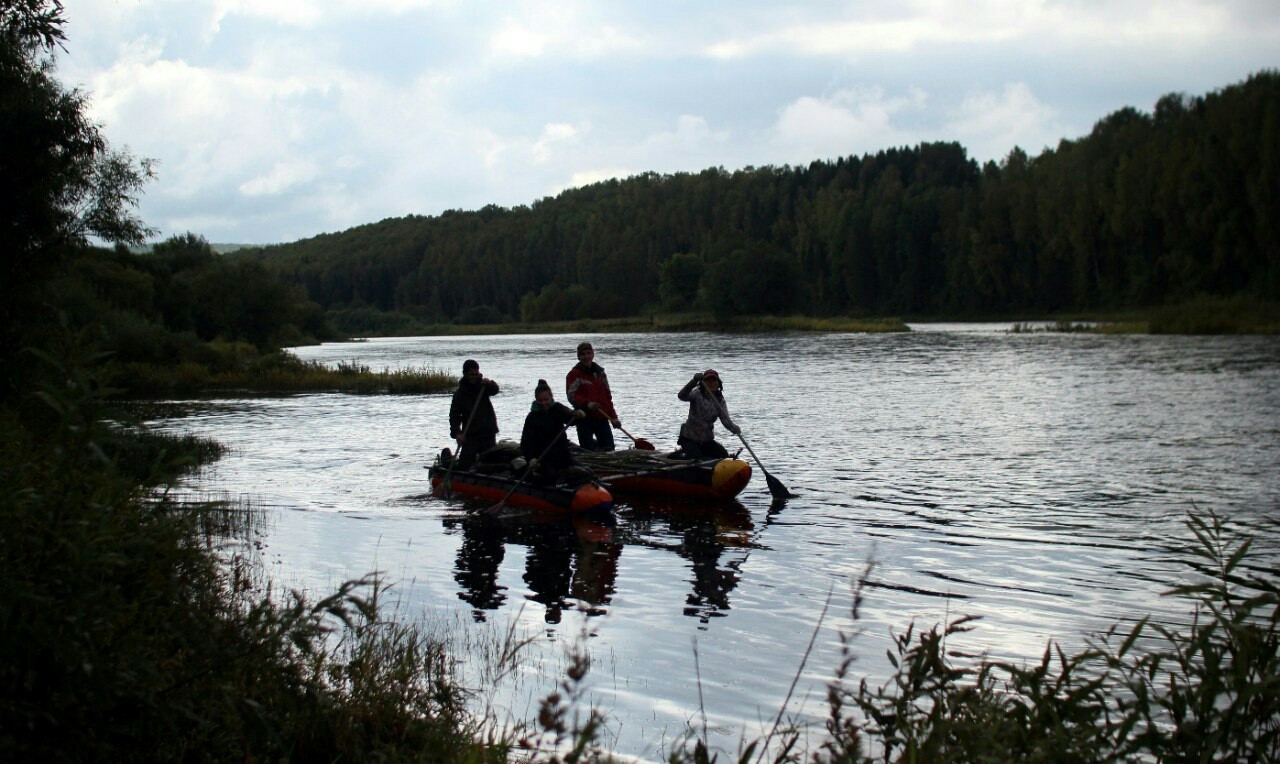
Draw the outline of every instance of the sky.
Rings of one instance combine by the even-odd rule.
[[[140,214],[163,238],[190,231],[216,243],[284,243],[394,217],[530,204],[573,187],[643,172],[669,173],[811,163],[929,141],[958,141],[979,162],[998,161],[1017,145],[1030,154],[1086,134],[1100,118],[1128,105],[1149,113],[1165,93],[1203,95],[1280,65],[1280,0],[989,0],[905,0],[854,2],[556,0],[64,0],[68,40],[58,59],[59,78],[89,95],[91,113],[113,147],[155,160],[157,176],[142,193]]]

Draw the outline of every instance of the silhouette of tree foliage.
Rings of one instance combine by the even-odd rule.
[[[1158,100],[1151,115],[1126,107],[1100,120],[1089,134],[1033,155],[1015,146],[1003,160],[978,165],[958,143],[927,143],[794,167],[711,168],[698,173],[646,174],[592,184],[523,206],[397,218],[244,254],[306,288],[312,299],[328,309],[366,308],[456,320],[473,310],[537,320],[634,315],[651,309],[706,309],[732,314],[800,311],[812,314],[975,314],[1153,306],[1205,295],[1275,299],[1280,290],[1280,73],[1268,70],[1201,98],[1172,93]]]
[[[0,179],[0,336],[0,387],[8,390],[18,349],[26,342],[28,328],[50,318],[45,314],[41,288],[64,267],[70,254],[92,237],[110,242],[140,243],[150,231],[134,213],[138,193],[152,172],[148,162],[111,149],[98,127],[89,117],[83,92],[65,89],[56,79],[53,55],[65,40],[63,6],[55,0],[0,0]]]

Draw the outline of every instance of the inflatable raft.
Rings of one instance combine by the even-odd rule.
[[[750,481],[752,470],[746,461],[734,458],[691,460],[676,459],[647,450],[628,449],[611,452],[575,451],[575,458],[595,473],[597,479],[617,493],[631,493],[700,500],[724,501],[735,498]]]
[[[519,476],[509,471],[488,473],[455,469],[449,474],[447,467],[437,462],[430,467],[430,481],[433,495],[447,499],[450,495],[481,499],[494,503],[505,500],[506,505],[556,513],[578,513],[596,510],[607,511],[613,507],[613,497],[605,487],[594,481],[576,485],[558,485],[544,486],[519,481]]]

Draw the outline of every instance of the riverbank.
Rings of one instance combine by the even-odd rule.
[[[1118,311],[1079,311],[1066,313],[911,317],[912,323],[949,322],[1008,322],[1014,332],[1042,332],[1116,334],[1215,335],[1280,335],[1280,302],[1247,298],[1214,298],[1202,297],[1173,305]]]
[[[304,361],[285,351],[259,355],[250,347],[244,347],[236,359],[212,364],[188,361],[170,365],[135,363],[118,364],[110,368],[114,385],[134,397],[225,394],[235,392],[248,392],[260,394],[283,394],[307,392],[332,392],[365,395],[385,394],[398,395],[445,393],[457,388],[457,375],[426,367],[375,370],[366,364],[340,362],[333,366],[313,361]]]
[[[966,322],[1003,322],[1038,331],[1083,331],[1105,334],[1237,334],[1272,335],[1280,333],[1280,302],[1247,298],[1199,298],[1174,305],[1111,311],[1076,311],[1065,313],[1022,313],[991,315],[913,315],[906,318],[876,317],[746,316],[720,319],[709,313],[652,314],[641,316],[549,322],[513,322],[469,324],[423,322],[407,314],[370,309],[330,312],[330,318],[340,331],[350,337],[461,336],[509,334],[569,334],[671,332],[767,333],[772,332],[870,333],[910,331],[909,323]]]
[[[349,336],[386,337],[409,336],[464,336],[506,334],[572,334],[665,332],[674,333],[701,332],[752,333],[790,331],[813,332],[893,332],[910,331],[906,323],[895,317],[873,318],[787,316],[748,316],[720,319],[708,313],[655,314],[641,316],[545,322],[510,322],[475,324],[433,323],[419,321],[405,314],[362,309],[357,320],[344,320],[344,312],[329,314],[335,326]]]

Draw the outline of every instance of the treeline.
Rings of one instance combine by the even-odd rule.
[[[484,322],[617,317],[653,311],[709,310],[721,316],[794,312],[815,315],[969,315],[1156,306],[1205,296],[1276,300],[1280,283],[1280,73],[1267,71],[1203,97],[1167,94],[1150,114],[1127,107],[1099,121],[1089,135],[1033,156],[1016,147],[1000,162],[980,165],[957,143],[929,143],[807,165],[644,175],[598,183],[524,206],[391,219],[341,232],[232,255],[259,260],[299,285],[334,315],[393,310],[421,321]]]
[[[103,345],[121,361],[166,364],[212,357],[211,343],[246,344],[261,352],[335,337],[319,305],[308,299],[302,286],[287,284],[260,263],[222,258],[204,238],[190,233],[164,240],[143,254],[124,249],[83,248],[72,255],[64,271],[47,285],[47,299],[76,326],[98,325]]]

